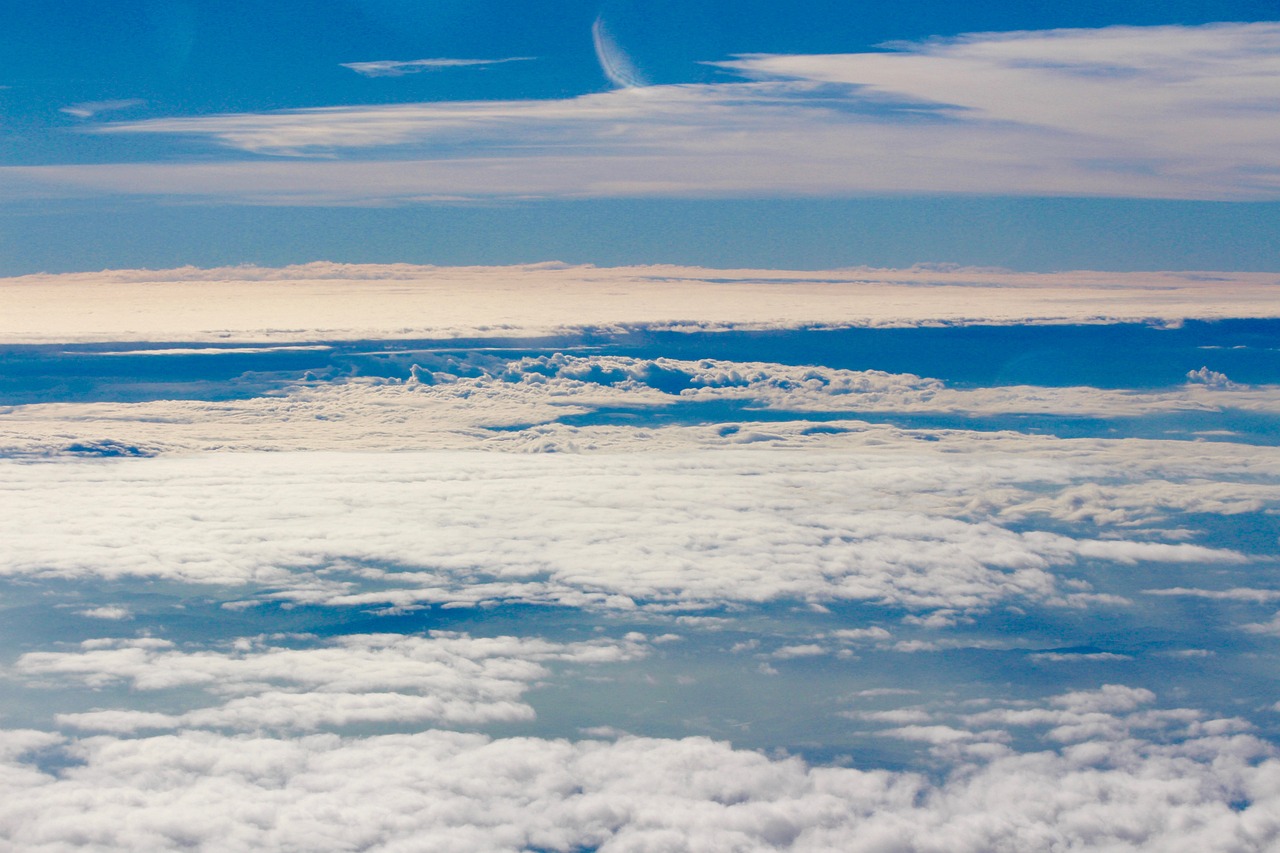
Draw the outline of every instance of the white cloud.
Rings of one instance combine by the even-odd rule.
[[[140,99],[117,99],[109,100],[84,102],[61,108],[61,112],[80,118],[91,118],[100,113],[121,110],[143,105],[147,102]]]
[[[400,104],[151,120],[110,125],[99,132],[195,135],[237,151],[289,156],[337,153],[370,159],[300,163],[243,162],[11,168],[3,172],[16,184],[135,193],[171,194],[287,204],[410,201],[431,197],[832,195],[896,192],[929,192],[1246,200],[1280,198],[1280,163],[1275,104],[1280,93],[1280,25],[1270,23],[975,34],[947,40],[898,44],[889,52],[814,56],[745,56],[719,64],[754,81],[632,88],[559,100]],[[622,54],[606,44],[600,59],[617,86],[640,82],[622,67]],[[388,145],[412,149],[396,161],[377,156]],[[441,145],[465,147],[466,156],[435,154]]]
[[[132,618],[132,614],[130,610],[124,607],[118,606],[103,606],[77,611],[77,614],[91,618],[111,620],[127,620]]]
[[[1132,656],[1109,652],[1044,652],[1028,655],[1030,660],[1038,662],[1060,663],[1091,662],[1116,662],[1133,660]]]
[[[819,656],[827,654],[827,649],[820,645],[813,643],[797,644],[783,646],[773,651],[769,656],[774,659],[781,660]]]
[[[499,59],[479,59],[433,58],[402,61],[386,60],[340,63],[341,66],[367,77],[396,77],[425,72],[456,68],[473,67],[482,67],[518,61],[530,61],[533,57],[510,57]]]
[[[1179,587],[1143,590],[1143,594],[1158,596],[1176,596],[1200,598],[1214,600],[1241,601],[1255,603],[1265,603],[1280,600],[1280,590],[1270,589],[1236,587],[1219,590]]]
[[[499,721],[528,721],[535,713],[521,698],[533,683],[552,675],[548,665],[558,662],[594,664],[642,658],[649,649],[644,634],[632,633],[624,639],[566,643],[515,637],[480,638],[435,630],[428,635],[346,635],[321,644],[298,647],[275,645],[263,638],[244,638],[227,649],[207,648],[186,651],[169,642],[152,639],[87,641],[75,652],[30,652],[21,656],[11,670],[18,676],[45,685],[71,681],[99,688],[123,682],[132,693],[198,687],[218,704],[170,713],[114,708],[58,715],[62,726],[127,733],[140,729],[204,727],[258,730],[307,730],[364,723],[436,723],[470,725]]]
[[[574,330],[649,327],[689,330],[870,327],[962,324],[1144,322],[1280,316],[1276,273],[1028,273],[967,269],[849,269],[829,271],[725,270],[670,266],[602,268],[545,264],[505,267],[446,267],[317,263],[277,269],[253,267],[112,271],[0,279],[6,310],[0,314],[0,343],[163,341],[241,343],[534,336]],[[1213,398],[1212,388],[1186,389]]]
[[[1086,741],[1058,750],[1017,754],[1006,748],[967,750],[961,764],[935,784],[914,773],[810,766],[796,759],[774,759],[704,739],[664,740],[625,737],[575,742],[429,731],[415,734],[347,739],[320,735],[287,740],[194,732],[126,739],[99,737],[64,742],[39,731],[0,734],[5,760],[0,777],[0,831],[17,847],[56,851],[90,847],[104,851],[216,846],[221,849],[335,849],[411,847],[430,851],[559,849],[862,850],[1126,849],[1140,851],[1226,851],[1269,848],[1277,842],[1275,776],[1280,768],[1272,749],[1247,735],[1208,735],[1171,745],[1139,739]],[[20,760],[27,750],[60,748],[77,760],[54,777]],[[938,727],[934,739],[948,736],[964,748],[964,732]]]
[[[511,601],[544,602],[578,607],[695,609],[734,602],[864,600],[923,610],[983,610],[1008,599],[1063,603],[1079,591],[1057,581],[1079,558],[1230,565],[1245,559],[1236,552],[1188,544],[1078,538],[1042,531],[1014,532],[978,513],[970,520],[955,512],[977,488],[1072,479],[1059,461],[975,453],[960,458],[917,441],[856,452],[790,453],[783,451],[722,450],[716,453],[540,455],[454,453],[244,454],[35,464],[0,462],[4,474],[0,500],[9,530],[0,572],[11,575],[166,578],[191,583],[226,585],[288,601],[372,608]],[[1196,446],[1194,464],[1213,464]]]
[[[990,389],[953,389],[936,380],[911,375],[753,362],[560,355],[507,360],[497,356],[453,359],[422,354],[426,368],[401,355],[398,370],[410,380],[370,377],[295,382],[260,396],[225,401],[163,400],[140,403],[47,404],[11,407],[0,413],[0,454],[15,455],[147,456],[159,453],[216,450],[277,450],[483,448],[530,452],[771,446],[869,447],[875,443],[902,442],[905,431],[850,420],[825,433],[802,421],[762,423],[737,422],[685,427],[570,428],[554,424],[559,419],[612,407],[658,410],[680,404],[732,402],[742,406],[741,418],[752,418],[755,411],[863,413],[876,417],[899,412],[990,417],[1025,413],[1139,417],[1186,411],[1205,413],[1227,408],[1280,415],[1280,386],[1263,386],[1222,399],[1217,392],[1197,389],[1142,393],[1093,389],[1014,386]],[[1280,487],[1266,483],[1244,483],[1200,478],[1193,482],[1084,483],[1050,494],[970,493],[968,511],[999,509],[1003,521],[1045,518],[1118,527],[1148,527],[1180,512],[1247,513],[1280,507]]]

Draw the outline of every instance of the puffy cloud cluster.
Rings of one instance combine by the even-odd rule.
[[[19,657],[12,673],[32,683],[52,685],[70,681],[97,688],[125,683],[132,693],[196,687],[221,703],[178,713],[115,708],[59,715],[58,723],[82,729],[121,732],[151,729],[216,728],[259,730],[310,730],[368,723],[439,723],[460,725],[531,720],[535,712],[521,698],[532,683],[550,675],[549,663],[593,664],[635,659],[648,651],[644,635],[634,633],[619,641],[601,640],[567,643],[509,636],[486,638],[438,631],[425,635],[347,635],[321,644],[296,647],[280,644],[288,638],[243,638],[228,649],[183,649],[169,641],[152,638],[84,641],[75,652],[30,652]]]
[[[970,715],[971,726],[1051,727],[1048,747],[1019,753],[992,736],[981,743],[962,726],[903,724],[884,735],[928,740],[955,762],[937,782],[910,772],[810,766],[795,758],[772,758],[701,738],[564,741],[435,731],[360,738],[315,735],[289,739],[192,731],[132,739],[104,736],[68,740],[42,731],[7,731],[0,734],[0,833],[23,850],[196,848],[230,850],[416,849],[434,851],[603,850],[851,850],[956,851],[1098,849],[1162,851],[1235,851],[1268,849],[1280,840],[1280,763],[1271,747],[1242,732],[1237,722],[1204,720],[1194,711],[1145,710],[1155,697],[1145,691],[1116,685],[1057,696],[1045,706]],[[908,714],[880,715],[884,723],[922,718]],[[56,773],[38,770],[41,760],[59,759]]]
[[[527,438],[522,449],[534,449],[539,432],[510,429],[542,425],[612,407],[657,412],[665,407],[728,403],[740,408],[739,418],[757,411],[853,415],[921,414],[992,418],[1026,413],[1121,418],[1232,410],[1280,414],[1280,386],[1222,387],[1200,384],[1167,391],[1140,392],[1079,387],[1054,388],[1023,386],[953,389],[936,380],[908,374],[760,362],[560,354],[513,359],[473,352],[465,355],[424,353],[393,368],[389,352],[387,373],[403,370],[404,376],[308,379],[262,395],[236,400],[164,400],[141,403],[35,404],[0,410],[0,451],[8,455],[69,454],[123,456],[197,450],[396,449],[486,447],[501,449]],[[747,438],[728,421],[725,429],[685,431],[685,446],[734,445]],[[646,427],[629,431],[632,449],[653,449],[654,429]],[[813,425],[790,430],[784,440],[812,444]],[[864,431],[868,425],[854,422],[842,428]]]

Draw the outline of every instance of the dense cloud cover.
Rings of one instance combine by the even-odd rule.
[[[817,271],[700,268],[665,265],[606,268],[555,263],[502,267],[475,267],[314,263],[278,269],[249,266],[212,269],[126,270],[0,278],[7,309],[0,317],[0,342],[13,343],[121,342],[299,342],[467,337],[497,338],[545,334],[561,330],[673,327],[695,329],[1051,323],[1144,322],[1180,323],[1186,320],[1278,316],[1275,273],[1075,272],[1029,274],[1005,270],[923,267],[904,270],[858,268]]]
[[[1280,838],[1275,750],[1226,721],[1199,721],[1193,711],[1150,720],[1136,709],[1152,697],[1112,685],[1097,692],[1056,697],[1049,708],[1006,712],[1012,725],[1062,724],[1050,735],[1064,745],[1018,754],[999,743],[999,730],[934,737],[956,756],[940,782],[912,773],[809,766],[797,759],[773,759],[702,738],[663,740],[626,737],[611,742],[505,738],[442,731],[360,738],[315,735],[292,739],[196,732],[132,739],[98,737],[72,741],[33,731],[5,731],[0,829],[13,843],[30,850],[247,849],[599,850],[1017,850],[1092,849],[1186,851],[1237,851],[1266,849]],[[16,761],[24,754],[65,752],[71,763],[53,776]],[[1148,739],[1153,730],[1190,736],[1172,743]],[[974,723],[993,724],[995,712]]]
[[[448,340],[518,288],[491,270],[309,268],[304,271],[183,272],[148,319],[197,335],[12,348],[0,386],[0,587],[0,688],[8,711],[0,737],[0,839],[20,850],[904,850],[1260,850],[1280,846],[1280,760],[1275,741],[1280,472],[1272,324],[1113,334],[1149,348],[1105,372],[1102,327],[1077,327],[1046,355],[1043,330],[973,327],[959,349],[954,326],[927,329],[930,305],[996,320],[1077,316],[1088,303],[1062,286],[1104,287],[1091,273],[1006,286],[1003,273],[920,271],[866,285],[848,270],[827,282],[741,275],[726,285],[672,269],[620,272],[546,267],[524,271],[546,299],[521,329],[618,321],[628,298],[708,287],[684,315],[659,298],[652,315],[693,325],[596,329],[552,340]],[[840,322],[912,326],[893,360],[868,337],[856,358],[814,329],[766,340],[727,330],[740,323],[796,328],[801,313],[849,299],[864,287],[911,297],[873,317],[845,304]],[[1164,321],[1216,312],[1274,286],[1259,279],[1209,286],[1192,275],[1159,274],[1116,290],[1113,305]],[[257,334],[235,318],[234,300],[265,286],[323,303],[269,345],[232,343]],[[427,293],[484,295],[478,306],[441,308],[435,340],[399,340],[385,319]],[[354,328],[375,320],[377,343],[325,338],[332,295],[368,283]],[[94,281],[58,277],[21,282],[36,314]],[[551,323],[552,308],[600,286],[622,293]],[[115,273],[126,306],[160,284],[140,273]],[[206,317],[189,298],[225,287]],[[993,363],[988,373],[952,369],[979,354]],[[985,297],[1009,299],[1008,311],[982,313]],[[800,288],[799,309],[773,312]],[[1143,374],[1148,352],[1169,362]]]
[[[1070,491],[1053,504],[1043,492],[1069,488],[1110,461],[1084,459],[1083,464],[1018,455],[880,448],[870,451],[799,454],[728,450],[694,459],[682,454],[539,456],[438,453],[345,456],[328,454],[228,455],[34,464],[5,462],[4,510],[14,527],[0,571],[7,575],[171,579],[190,583],[277,588],[267,598],[361,606],[523,601],[624,609],[647,606],[698,608],[774,600],[869,600],[920,609],[982,610],[1005,600],[1086,601],[1088,592],[1067,592],[1055,573],[1082,559],[1161,563],[1240,564],[1247,558],[1236,551],[1181,541],[1159,541],[1160,527],[1144,529],[1136,539],[1006,528],[1000,516],[1098,519],[1125,511],[1158,520],[1164,497],[1145,496]],[[1173,491],[1172,501],[1200,507],[1220,498],[1221,485],[1190,481]],[[1273,507],[1275,488],[1252,489]]]

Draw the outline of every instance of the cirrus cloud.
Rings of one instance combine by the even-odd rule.
[[[161,163],[6,168],[0,180],[18,194],[100,190],[286,204],[408,202],[433,198],[777,195],[802,196],[928,192],[1270,201],[1280,197],[1280,144],[1276,104],[1280,98],[1280,23],[1253,23],[973,34],[954,39],[893,45],[888,52],[814,56],[743,56],[717,64],[752,79],[737,82],[636,87],[617,49],[602,50],[602,61],[620,90],[567,99],[341,106],[264,113],[151,119],[95,127],[96,133],[184,137],[238,152],[288,157],[338,157],[334,162],[223,162]]]

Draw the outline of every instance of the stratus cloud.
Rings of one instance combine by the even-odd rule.
[[[159,639],[86,641],[75,652],[31,652],[20,657],[11,671],[17,676],[42,682],[73,681],[97,687],[120,683],[142,692],[195,686],[221,702],[216,705],[169,713],[118,708],[59,715],[60,724],[83,729],[125,732],[140,729],[205,727],[209,728],[306,730],[363,723],[435,723],[471,725],[497,721],[528,721],[535,713],[521,698],[533,683],[551,675],[548,665],[560,662],[595,664],[635,659],[647,653],[644,635],[634,634],[623,639],[567,643],[515,637],[478,638],[463,634],[435,631],[427,635],[348,635],[313,646],[289,647],[254,638],[239,639],[228,649],[185,650]]]
[[[913,268],[904,270],[857,268],[822,271],[715,269],[661,265],[607,268],[550,263],[503,267],[450,267],[316,263],[282,268],[241,267],[106,271],[0,279],[0,342],[29,344],[98,341],[310,342],[332,340],[529,336],[589,328],[775,329],[1032,323],[1175,322],[1192,319],[1280,317],[1280,278],[1275,273],[1103,272],[1023,273],[1002,270]]]
[[[499,59],[479,59],[433,58],[402,61],[386,60],[340,63],[341,66],[367,77],[394,77],[453,68],[474,67],[481,67],[520,61],[529,61],[533,57],[508,57]]]
[[[870,192],[952,192],[1240,200],[1280,198],[1280,121],[1280,24],[1260,23],[980,34],[949,40],[895,45],[891,52],[821,56],[746,56],[719,64],[755,79],[747,82],[647,87],[640,93],[627,89],[564,100],[442,103],[329,108],[118,123],[97,130],[115,134],[167,134],[203,138],[230,149],[273,155],[375,154],[370,160],[293,163],[242,162],[9,168],[0,173],[13,192],[49,192],[49,188],[253,199],[283,204],[452,197],[529,196],[835,195]],[[390,161],[377,148],[393,145],[419,149]],[[466,156],[436,154],[445,143],[465,146]],[[606,70],[621,62],[616,50],[603,52]],[[615,69],[613,82],[630,87],[633,78]]]

